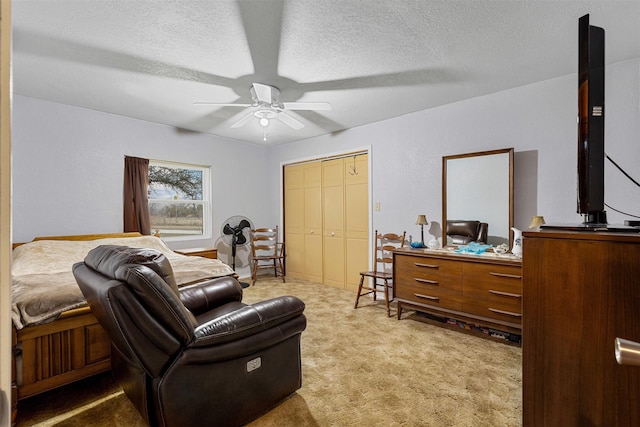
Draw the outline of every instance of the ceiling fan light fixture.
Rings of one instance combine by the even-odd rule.
[[[280,91],[276,87],[260,83],[253,83],[250,89],[252,104],[229,103],[219,104],[221,103],[196,102],[197,105],[209,105],[228,106],[249,107],[252,109],[229,126],[232,128],[239,128],[250,122],[253,117],[257,118],[259,124],[263,130],[263,140],[267,141],[266,131],[271,119],[276,119],[288,126],[294,130],[301,130],[305,125],[301,121],[286,113],[285,110],[307,110],[314,111],[331,110],[331,105],[327,102],[280,102]]]

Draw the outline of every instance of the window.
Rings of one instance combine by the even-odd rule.
[[[208,167],[150,160],[149,167],[149,187],[148,192],[150,220],[152,234],[158,229],[163,239],[170,240],[210,237],[211,221],[209,196],[210,176]]]

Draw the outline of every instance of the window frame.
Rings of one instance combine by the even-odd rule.
[[[202,234],[175,236],[162,236],[162,230],[160,229],[162,239],[166,241],[183,241],[211,239],[212,235],[211,178],[211,165],[201,165],[189,163],[150,159],[149,162],[149,172],[152,166],[163,167],[174,169],[178,169],[197,170],[202,172],[202,199],[188,200],[178,200],[156,199],[148,198],[148,204],[150,208],[152,203],[167,203],[192,204],[194,203],[203,205],[203,213]],[[152,224],[151,229],[153,235],[155,229]]]

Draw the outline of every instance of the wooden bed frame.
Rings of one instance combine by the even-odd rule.
[[[52,322],[41,325],[28,326],[20,330],[12,327],[12,422],[16,421],[19,400],[65,385],[110,369],[110,340],[106,332],[99,324],[88,306],[66,311]],[[110,233],[103,234],[37,237],[33,240],[94,240],[106,238],[140,237],[141,233]],[[13,244],[14,248],[24,243]]]

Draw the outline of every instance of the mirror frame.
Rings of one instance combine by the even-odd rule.
[[[508,216],[509,226],[507,238],[507,244],[511,247],[513,232],[511,229],[514,225],[514,148],[503,149],[484,151],[445,156],[442,157],[442,241],[442,247],[447,246],[447,236],[446,232],[447,216],[447,195],[448,191],[447,186],[447,163],[453,160],[474,157],[489,156],[499,154],[508,154],[509,162],[509,197]],[[473,219],[471,218],[454,218],[457,219]]]

